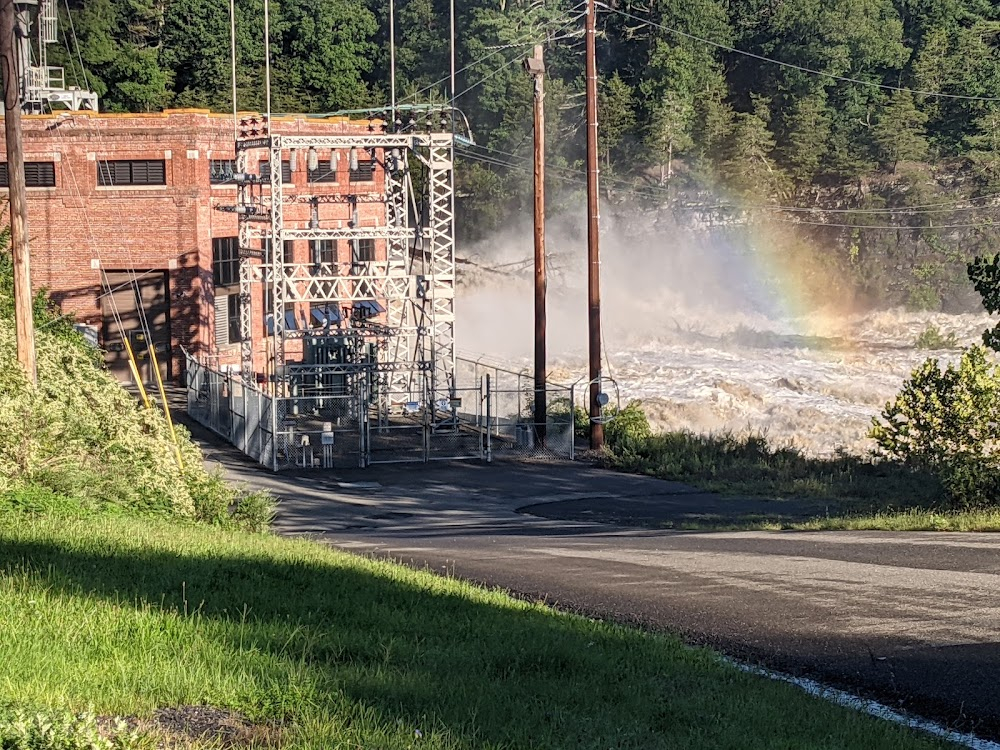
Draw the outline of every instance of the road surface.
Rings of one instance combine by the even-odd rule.
[[[273,475],[222,452],[218,453],[232,478],[272,490],[282,499],[276,528],[281,533],[314,537],[341,548],[384,557],[501,587],[572,611],[682,634],[688,642],[709,645],[739,659],[847,688],[982,737],[1000,738],[1000,535],[973,534],[850,532],[682,532],[661,527],[685,518],[724,514],[740,503],[745,511],[761,512],[760,502],[726,500],[674,483],[606,471],[582,464],[486,464],[474,462]]]

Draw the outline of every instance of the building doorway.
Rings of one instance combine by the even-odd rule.
[[[121,382],[135,384],[129,364],[128,352],[123,341],[123,333],[131,346],[143,385],[155,384],[150,350],[154,350],[162,379],[169,380],[172,374],[172,356],[170,336],[169,280],[167,271],[152,270],[131,272],[106,272],[108,287],[101,296],[102,324],[102,346],[106,352],[106,361],[111,371]],[[144,313],[148,334],[144,328],[140,310]]]

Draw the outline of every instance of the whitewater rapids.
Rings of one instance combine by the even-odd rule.
[[[916,313],[897,310],[857,313],[816,311],[803,315],[782,314],[775,290],[717,272],[731,265],[700,253],[697,267],[658,255],[654,264],[629,247],[606,263],[603,286],[605,372],[617,383],[622,403],[640,399],[654,429],[689,430],[699,433],[760,431],[772,445],[792,444],[812,456],[830,456],[841,450],[861,455],[873,446],[867,435],[872,420],[896,394],[913,369],[930,356],[949,363],[958,359],[961,347],[981,341],[981,332],[995,323],[985,314]],[[531,368],[533,325],[530,267],[514,275],[468,272],[456,298],[456,335],[459,351],[519,369]],[[586,294],[578,276],[554,274],[550,277],[548,315],[549,378],[566,384],[576,381],[587,373]],[[955,344],[941,351],[916,348],[917,338],[931,326]],[[501,262],[504,256],[493,250],[478,262]],[[608,386],[613,402],[617,392]]]

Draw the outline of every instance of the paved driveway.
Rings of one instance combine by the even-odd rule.
[[[502,464],[460,463],[273,475],[226,457],[227,470],[233,478],[273,490],[281,499],[278,532],[311,536],[346,549],[383,556],[491,584],[571,610],[683,634],[689,642],[709,644],[733,656],[854,689],[964,730],[1000,739],[1000,536],[976,534],[844,532],[710,533],[656,530],[657,522],[727,512],[734,503],[674,483],[613,473],[580,464]],[[635,518],[646,528],[626,525]],[[760,512],[752,502],[743,510]]]

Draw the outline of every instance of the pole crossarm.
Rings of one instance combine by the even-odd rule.
[[[403,148],[411,149],[428,146],[434,136],[430,134],[353,133],[341,135],[275,135],[271,137],[272,146],[276,148],[305,148],[314,147],[318,148],[349,149],[353,147],[360,149],[375,148],[380,149]]]
[[[325,239],[348,240],[352,241],[365,239],[390,240],[406,241],[415,239],[417,233],[408,227],[374,226],[372,227],[356,227],[309,229],[302,229],[284,228],[282,234],[284,240],[321,240]]]

